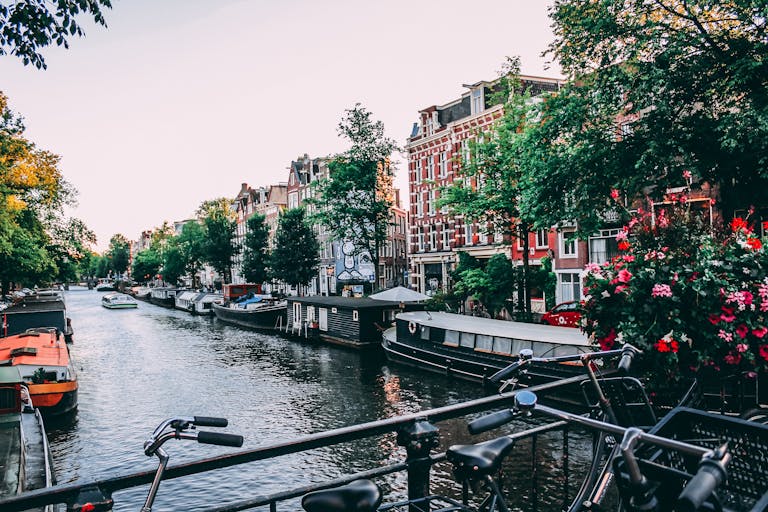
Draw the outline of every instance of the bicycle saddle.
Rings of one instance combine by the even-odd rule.
[[[514,439],[505,436],[490,441],[469,445],[453,445],[446,452],[447,460],[453,464],[456,476],[460,479],[489,475],[498,470],[502,461],[514,445]]]
[[[322,490],[309,493],[302,498],[302,507],[308,512],[375,512],[382,500],[381,492],[376,484],[368,480],[361,479],[340,487]]]

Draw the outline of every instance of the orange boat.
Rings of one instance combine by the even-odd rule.
[[[28,388],[34,406],[47,416],[56,416],[74,411],[77,407],[77,393],[78,387],[76,374],[71,361],[68,347],[59,331],[53,328],[31,329],[24,333],[0,339],[0,366],[14,366],[18,369],[25,384]]]

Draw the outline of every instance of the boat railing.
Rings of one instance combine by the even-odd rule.
[[[405,448],[405,457],[402,461],[365,470],[336,479],[289,488],[270,494],[259,495],[222,505],[223,496],[211,496],[211,503],[219,503],[205,510],[223,512],[242,510],[268,505],[271,512],[276,512],[280,504],[316,490],[333,487],[362,478],[375,478],[398,472],[406,472],[408,499],[417,499],[430,495],[430,475],[435,464],[445,460],[445,453],[432,453],[439,445],[439,428],[434,424],[502,407],[509,407],[517,390],[433,409],[307,435],[299,438],[235,453],[175,465],[166,469],[163,480],[174,479],[253,462],[269,460],[288,455],[364,439],[396,434],[398,445]],[[112,494],[117,491],[150,484],[156,472],[151,470],[93,480],[83,483],[70,483],[37,490],[0,500],[0,509],[5,512],[20,511],[52,504],[68,504],[68,511],[80,511],[84,502],[95,505],[89,510],[110,510],[112,503]],[[569,430],[563,421],[554,424],[538,426],[513,434],[517,439],[530,438],[530,456],[521,454],[524,460],[530,460],[533,464],[528,495],[532,497],[532,510],[539,508],[536,463],[538,437],[544,433],[558,431],[563,439],[562,477],[557,479],[559,485],[563,485],[563,504],[567,501],[569,492],[575,492],[577,485],[569,484],[568,442]],[[549,392],[556,393],[561,386],[578,385],[588,377],[582,375],[529,388],[543,395]],[[457,495],[462,492],[461,486],[457,484]],[[176,502],[177,507],[184,505]]]

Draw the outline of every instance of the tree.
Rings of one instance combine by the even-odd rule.
[[[319,207],[313,217],[327,227],[337,240],[352,242],[356,255],[366,251],[370,254],[375,270],[375,280],[378,286],[379,260],[379,249],[386,240],[393,197],[392,179],[394,174],[390,164],[390,155],[397,147],[396,143],[384,135],[383,122],[372,120],[370,112],[357,103],[352,109],[348,109],[338,127],[339,134],[351,142],[351,147],[345,152],[334,157],[329,163],[329,178],[317,182],[317,200],[310,202]]]
[[[458,271],[456,275],[457,279],[455,286],[457,292],[465,297],[474,296],[488,309],[491,316],[495,317],[506,304],[507,298],[513,293],[516,276],[514,264],[504,254],[496,254],[489,259],[483,268],[476,259],[470,260],[465,260],[464,265],[457,267]]]
[[[247,232],[244,243],[243,266],[243,275],[248,283],[262,283],[267,280],[268,275],[269,255],[269,248],[268,244],[269,234],[269,229],[266,223],[266,216],[257,213],[251,216],[247,221]]]
[[[31,64],[38,68],[46,68],[45,60],[39,52],[40,49],[55,43],[68,49],[68,38],[74,35],[83,36],[84,32],[76,19],[79,14],[85,13],[98,24],[106,26],[106,22],[103,16],[103,8],[111,8],[111,0],[59,0],[55,3],[42,0],[17,0],[12,2],[4,1],[0,3],[0,55],[10,54],[20,57],[25,65]],[[55,9],[51,9],[50,4],[55,4]]]
[[[295,208],[286,211],[280,219],[275,237],[275,245],[270,258],[271,277],[296,287],[307,284],[316,274],[316,270],[319,263],[319,245],[314,232],[306,220],[304,208]]]
[[[177,237],[176,242],[181,252],[182,259],[184,263],[184,273],[189,275],[192,280],[192,286],[196,288],[196,275],[204,260],[205,256],[204,250],[206,239],[205,229],[198,221],[184,223],[181,234]]]
[[[764,191],[768,185],[768,112],[768,40],[765,36],[765,2],[647,0],[610,0],[586,3],[579,0],[558,0],[552,11],[556,39],[549,49],[573,82],[542,105],[541,124],[531,133],[531,161],[537,163],[528,175],[526,199],[536,217],[551,223],[576,219],[581,233],[592,233],[601,222],[602,214],[613,209],[607,198],[612,188],[631,198],[647,194],[658,200],[669,187],[678,186],[678,178],[685,169],[692,174],[694,181],[714,186],[726,215],[744,205],[765,203]]]
[[[176,285],[181,277],[185,274],[186,266],[185,258],[177,237],[172,237],[169,241],[163,254],[161,272],[164,281],[171,285]]]
[[[154,278],[159,272],[162,262],[162,261],[159,255],[152,247],[141,251],[137,253],[132,266],[132,275],[135,281],[146,282]]]
[[[454,183],[442,190],[438,206],[448,206],[450,212],[478,222],[480,228],[492,234],[506,237],[519,238],[522,246],[523,268],[523,286],[519,294],[523,312],[529,316],[531,309],[530,293],[529,236],[534,221],[521,201],[521,185],[528,163],[528,132],[532,124],[536,122],[536,107],[530,102],[530,94],[522,90],[522,84],[519,78],[519,61],[515,58],[508,58],[498,82],[495,100],[504,102],[504,114],[487,133],[480,133],[470,144],[470,157],[461,161]]]
[[[204,258],[223,278],[225,283],[229,283],[231,279],[231,266],[234,255],[239,251],[234,239],[236,226],[235,214],[231,206],[232,201],[225,198],[219,198],[214,200],[204,201],[198,209],[197,214],[202,221],[206,232],[206,241],[203,248]]]
[[[0,285],[3,293],[7,293],[12,282],[28,285],[44,284],[56,279],[62,271],[69,275],[71,268],[63,269],[93,240],[93,235],[81,221],[64,218],[61,213],[66,205],[74,205],[76,191],[63,178],[58,168],[59,156],[40,149],[23,137],[24,127],[21,119],[8,108],[7,98],[0,92]]]
[[[130,257],[130,243],[124,235],[120,234],[116,234],[111,237],[107,254],[110,261],[111,269],[117,274],[124,274],[128,268]]]

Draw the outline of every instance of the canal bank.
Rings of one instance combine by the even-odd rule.
[[[482,389],[465,383],[389,366],[381,359],[362,358],[354,351],[290,340],[273,335],[226,326],[211,319],[145,304],[134,310],[106,310],[100,306],[101,294],[86,290],[67,292],[68,310],[78,326],[78,344],[73,348],[80,368],[80,409],[71,424],[49,427],[59,483],[64,483],[153,469],[154,462],[143,455],[141,445],[157,423],[173,415],[204,415],[229,417],[228,431],[245,436],[244,449],[253,449],[321,431],[428,409],[482,396]],[[378,443],[358,442],[282,457],[275,463],[253,463],[162,484],[156,510],[196,510],[211,505],[211,497],[217,502],[236,501],[308,482],[326,480],[364,468],[403,460],[403,454],[392,436]],[[233,451],[227,448],[172,442],[168,445],[172,465]],[[115,493],[116,510],[135,510],[140,507],[146,488]],[[458,420],[440,424],[444,444],[467,439],[465,422]],[[447,468],[438,469],[432,483],[438,487],[451,481]],[[404,481],[395,477],[390,484],[392,493],[403,492]]]

